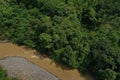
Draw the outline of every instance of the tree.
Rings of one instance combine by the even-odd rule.
[[[74,52],[71,46],[66,46],[64,49],[64,53],[62,55],[62,59],[61,59],[63,63],[68,65],[72,67],[73,68],[77,68],[79,64],[79,62],[77,60],[77,55],[75,51]]]
[[[98,75],[99,75],[99,79],[97,80],[115,80],[117,76],[117,73],[114,71],[110,69],[106,69],[104,70],[99,70]]]
[[[39,3],[40,1],[41,5],[43,5],[41,8],[42,11],[47,14],[47,15],[52,16],[55,14],[55,8],[60,2],[61,4],[61,0],[48,0],[50,1],[46,0],[40,0]]]
[[[11,4],[16,3],[14,4],[19,4],[20,6],[21,3],[25,5],[26,7],[27,8],[32,7],[36,7],[37,5],[37,0],[11,0]]]
[[[42,48],[39,50],[46,51],[47,49],[51,49],[52,47],[52,43],[51,45],[52,39],[51,35],[50,35],[46,33],[41,33],[39,36],[39,46],[38,47]]]

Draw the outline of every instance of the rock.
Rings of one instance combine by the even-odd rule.
[[[10,77],[16,77],[21,80],[59,80],[57,77],[45,70],[36,65],[29,61],[24,58],[20,57],[6,57],[8,58],[1,59],[0,62],[0,66],[1,66],[7,70],[9,78]]]

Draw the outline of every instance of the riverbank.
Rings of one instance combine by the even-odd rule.
[[[53,62],[52,60],[48,58],[44,58],[41,56],[39,56],[39,57],[35,55],[36,51],[31,49],[29,49],[24,46],[17,46],[16,44],[8,43],[0,43],[0,58],[2,58],[12,56],[24,57],[25,58],[37,65],[41,67],[49,72],[53,74],[62,80],[86,80],[85,77],[82,76],[77,69],[69,69],[68,67],[62,66]]]

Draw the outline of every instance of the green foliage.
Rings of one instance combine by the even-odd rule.
[[[0,39],[2,40],[7,39],[18,44],[22,44],[34,48],[40,52],[46,53],[47,54],[53,59],[65,65],[67,65],[73,68],[75,68],[79,69],[84,72],[89,72],[94,76],[96,80],[120,80],[120,46],[120,12],[120,2],[119,0],[113,1],[115,0],[0,0]]]
[[[7,71],[0,68],[0,80],[18,80],[15,78],[8,78],[7,75]]]
[[[12,3],[17,4],[21,5],[19,4],[23,4],[27,7],[25,8],[35,7],[37,3],[37,0],[10,0],[11,2],[9,3],[14,4]]]
[[[52,38],[49,34],[43,33],[41,35],[40,33],[39,39],[40,45],[42,49],[49,49],[52,47],[51,41],[52,43]],[[42,48],[42,47],[43,47],[44,48]]]
[[[77,57],[75,56],[77,56],[76,52],[73,51],[71,46],[66,46],[64,50],[64,54],[62,54],[62,61],[63,63],[73,67],[73,68],[77,68],[79,64],[78,60],[77,62]]]
[[[40,9],[45,13],[48,15],[53,16],[55,14],[56,6],[62,1],[60,0],[48,0],[50,1],[46,0],[41,0],[38,2],[42,4],[40,5],[42,5]],[[48,12],[50,13],[47,13]]]
[[[98,73],[99,77],[100,75],[99,80],[115,80],[117,76],[117,73],[116,72],[111,70],[112,69],[107,69],[105,70],[99,70],[99,75]]]

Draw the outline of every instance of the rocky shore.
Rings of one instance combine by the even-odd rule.
[[[0,59],[0,66],[6,69],[8,73],[8,76],[11,77],[16,77],[20,80],[59,80],[57,77],[45,70],[36,65],[24,58],[20,57],[8,57],[6,58]]]

